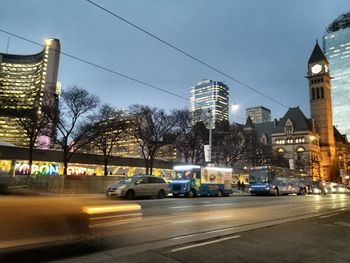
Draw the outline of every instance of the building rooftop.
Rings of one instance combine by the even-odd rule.
[[[301,111],[299,107],[295,107],[293,108],[289,108],[289,109],[282,119],[278,122],[277,126],[273,129],[272,133],[284,133],[285,131],[284,132],[285,125],[288,119],[289,119],[293,122],[294,130],[295,131],[303,131],[312,130],[312,122],[309,118],[308,120],[302,111]]]
[[[308,63],[311,64],[309,63],[314,63],[322,61],[324,61],[328,62],[326,58],[317,41],[316,40],[316,44],[312,53],[309,59]]]

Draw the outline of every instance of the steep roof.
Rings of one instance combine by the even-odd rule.
[[[268,142],[270,145],[271,141],[271,135],[274,128],[276,124],[273,120],[272,122],[258,123],[255,124],[255,129],[257,138],[260,140],[263,134],[267,134],[266,135],[268,138]]]
[[[246,128],[255,128],[255,127],[250,117],[251,116],[248,116],[246,122],[244,126]]]
[[[345,144],[349,144],[348,143],[346,135],[342,135],[335,126],[333,126],[335,141],[337,142],[341,142]]]
[[[281,120],[280,120],[275,128],[273,128],[272,133],[283,133],[285,132],[284,128],[287,121],[289,119],[293,122],[294,130],[295,131],[305,131],[309,130],[312,131],[312,122],[309,118],[308,120],[302,111],[301,111],[299,107],[295,107],[293,108],[289,108],[289,109]]]
[[[317,41],[316,40],[316,44],[311,55],[309,59],[308,64],[313,63],[319,62],[322,61],[326,61],[328,64],[328,62],[326,58]]]

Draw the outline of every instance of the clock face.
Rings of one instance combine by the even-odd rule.
[[[319,64],[315,64],[315,65],[311,67],[311,72],[314,74],[316,74],[322,71],[322,66]]]

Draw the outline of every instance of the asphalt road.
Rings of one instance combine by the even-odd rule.
[[[24,196],[20,197],[6,196],[0,196],[0,262],[34,262],[65,259],[86,255],[92,257],[103,251],[110,251],[109,255],[125,256],[151,250],[180,245],[203,240],[210,240],[219,236],[229,236],[239,232],[267,227],[285,223],[337,213],[350,208],[350,196],[346,194],[336,194],[324,196],[300,196],[260,197],[254,196],[208,197],[189,199],[184,198],[148,199],[132,201],[118,200],[108,200],[102,195],[41,196],[33,197]]]

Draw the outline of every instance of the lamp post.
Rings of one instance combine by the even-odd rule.
[[[208,109],[209,121],[209,148],[208,159],[208,163],[211,163],[212,146],[212,109],[210,108]]]

